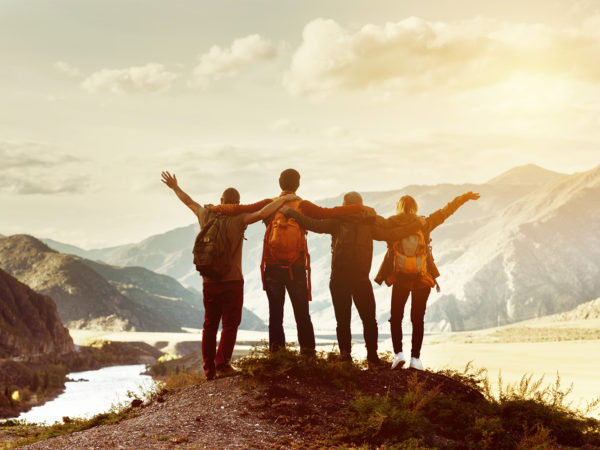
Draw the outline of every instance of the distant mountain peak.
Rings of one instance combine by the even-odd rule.
[[[517,166],[493,178],[486,183],[490,184],[521,185],[542,185],[561,177],[565,176],[565,174],[549,170],[533,164],[525,164],[527,165]]]
[[[52,249],[44,243],[36,238],[30,235],[24,234],[15,234],[17,235],[5,236],[7,237],[2,236],[2,239],[7,243],[13,247],[17,249],[26,249],[31,250],[31,249],[42,252],[58,253]]]

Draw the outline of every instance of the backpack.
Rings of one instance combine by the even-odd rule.
[[[213,280],[218,281],[228,274],[231,268],[231,260],[232,250],[227,231],[228,224],[230,217],[219,214],[213,214],[197,236],[194,244],[193,253],[194,257],[193,262],[197,270],[202,276]]]
[[[307,271],[309,301],[311,297],[310,264],[310,258],[307,247],[306,234],[308,233],[292,218],[288,218],[282,213],[278,211],[273,214],[271,221],[268,224],[266,229],[263,246],[263,255],[261,263],[261,273],[263,281],[263,288],[266,290],[264,278],[264,271],[266,256],[268,255],[277,262],[278,265],[289,269],[290,278],[293,279],[292,265],[304,255],[304,266]],[[301,200],[285,203],[292,209],[297,210]]]
[[[265,237],[265,245],[271,257],[279,262],[283,265],[290,265],[299,259],[305,247],[305,232],[293,218],[288,218],[280,212],[276,212],[267,229]]]
[[[430,287],[437,286],[435,280],[428,272],[428,266],[427,261],[429,257],[428,245],[425,241],[425,235],[420,231],[393,243],[392,248],[394,257],[393,261],[394,273],[400,273],[418,275],[421,282]]]

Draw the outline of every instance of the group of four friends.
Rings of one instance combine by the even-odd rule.
[[[300,175],[295,169],[286,169],[280,175],[279,184],[282,191],[276,199],[267,199],[253,204],[241,205],[239,192],[234,187],[224,190],[219,206],[200,205],[181,189],[174,174],[162,172],[162,180],[197,217],[201,228],[205,228],[215,216],[227,218],[224,233],[229,245],[227,271],[216,280],[203,275],[203,301],[205,312],[202,340],[203,369],[207,378],[212,380],[218,374],[228,374],[234,371],[230,364],[242,315],[244,283],[242,269],[242,246],[247,225],[263,220],[267,224],[261,266],[261,274],[269,305],[269,349],[274,352],[286,346],[283,326],[285,291],[289,295],[296,323],[300,351],[311,355],[315,350],[315,336],[309,310],[311,296],[310,273],[310,258],[306,243],[306,230],[332,235],[332,254],[330,290],[337,325],[336,332],[341,360],[351,361],[351,309],[353,301],[362,322],[369,367],[380,367],[384,365],[378,356],[378,330],[375,299],[370,278],[374,239],[388,242],[388,249],[375,281],[392,286],[390,325],[394,355],[392,369],[401,368],[406,361],[402,344],[402,324],[405,306],[411,294],[412,341],[410,367],[423,370],[420,354],[424,332],[424,322],[427,300],[439,274],[431,252],[430,233],[467,201],[479,199],[479,194],[469,192],[457,197],[445,206],[426,217],[417,215],[418,206],[413,197],[405,195],[397,202],[396,215],[386,219],[377,215],[373,209],[364,205],[361,195],[356,192],[346,193],[341,206],[324,209],[295,195],[300,183]],[[288,232],[287,242],[294,239],[287,228],[297,228],[300,232],[298,242],[293,244],[297,248],[283,255],[277,241],[284,232]],[[412,248],[415,257],[405,259],[402,248]],[[415,270],[404,271],[401,264],[413,264]],[[218,347],[215,340],[222,320],[222,329]]]

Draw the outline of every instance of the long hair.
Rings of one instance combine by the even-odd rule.
[[[416,214],[418,210],[418,206],[416,200],[412,196],[406,195],[401,197],[397,204],[396,210],[398,214],[399,213]]]

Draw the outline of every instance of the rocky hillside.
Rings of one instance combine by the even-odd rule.
[[[56,305],[51,298],[37,293],[4,271],[0,269],[0,358],[65,354],[74,351],[73,342],[68,331],[62,324],[57,313]]]
[[[25,235],[15,235],[0,239],[0,266],[12,275],[38,292],[52,297],[56,302],[59,316],[64,324],[70,327],[95,327],[113,329],[132,329],[152,331],[179,331],[179,326],[166,320],[145,306],[137,303],[122,294],[119,290],[86,264],[79,258],[54,251],[33,237]]]
[[[50,295],[56,300],[60,317],[69,327],[148,331],[180,331],[181,327],[202,328],[204,312],[200,295],[185,288],[173,278],[139,267],[116,267],[57,252],[31,236],[15,235],[0,239],[0,266],[41,293]],[[264,324],[257,316],[248,311],[244,315],[243,328],[255,330],[264,328]]]
[[[600,293],[600,210],[600,166],[590,171],[560,178],[543,185],[489,218],[477,231],[453,243],[453,248],[446,247],[446,263],[441,268],[442,275],[440,282],[444,289],[442,297],[429,308],[429,320],[448,325],[454,330],[465,330],[500,325],[570,310],[580,304],[597,298]]]

